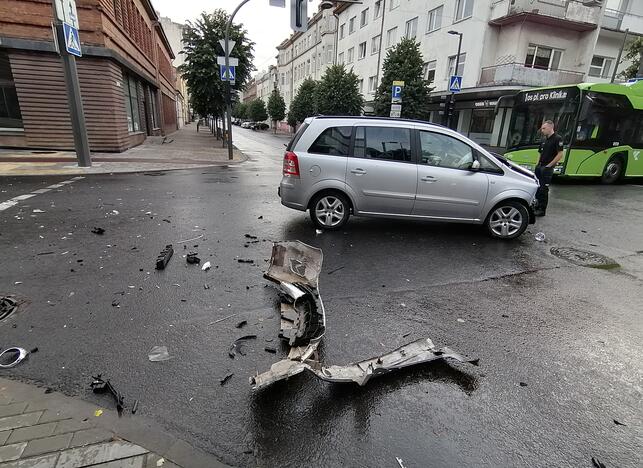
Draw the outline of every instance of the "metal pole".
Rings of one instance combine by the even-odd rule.
[[[227,135],[228,147],[228,155],[229,161],[233,159],[232,133],[231,114],[232,110],[231,95],[231,88],[230,81],[226,79],[226,84],[227,106],[226,119],[228,131]],[[251,0],[242,0],[233,12],[228,21],[225,32],[225,62],[226,74],[229,69],[229,38],[230,30],[234,17],[241,7]]]
[[[380,72],[381,60],[382,48],[383,38],[384,26],[386,7],[386,0],[382,0],[382,16],[380,28],[380,36],[378,54],[377,63],[377,67],[376,78],[379,86],[380,80]]]
[[[333,64],[337,66],[338,49],[337,51],[338,46],[338,42],[339,22],[339,16],[333,12],[332,15],[335,19],[336,21],[334,43],[334,59]]]
[[[458,33],[459,37],[458,48],[457,54],[455,59],[454,70],[454,75],[457,76],[458,74],[458,70],[459,60],[461,53],[461,48],[463,33]],[[450,110],[452,111],[448,117],[448,127],[452,126],[453,115],[455,108],[455,93],[453,92],[451,93]]]
[[[622,55],[627,39],[629,32],[629,28],[625,30],[625,32],[624,37],[617,57],[612,75],[610,83],[614,83],[614,81],[616,77],[617,70],[621,60]]]

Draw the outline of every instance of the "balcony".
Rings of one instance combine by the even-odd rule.
[[[638,15],[613,9],[605,9],[605,10],[601,25],[604,28],[614,30],[624,31],[627,29],[634,33],[643,34],[643,17]]]
[[[482,68],[478,86],[519,86],[538,87],[574,84],[579,83],[583,81],[584,74],[578,72],[559,70],[547,70],[527,67],[522,64],[516,63],[510,63]]]
[[[502,0],[492,5],[492,12],[489,24],[495,26],[501,26],[525,21],[559,27],[576,31],[589,31],[597,28],[601,15],[601,4],[587,0]]]

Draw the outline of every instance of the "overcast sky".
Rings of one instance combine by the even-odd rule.
[[[290,28],[290,0],[286,1],[287,8],[269,7],[269,0],[251,0],[235,15],[235,23],[242,23],[249,34],[251,40],[255,42],[254,63],[258,71],[266,70],[269,65],[276,64],[275,57],[277,53],[276,46],[289,36],[293,32]],[[221,7],[231,13],[242,0],[151,0],[154,7],[163,16],[169,17],[176,22],[183,23],[187,20],[194,20],[203,12],[210,12]],[[319,0],[312,0],[308,5],[308,14],[309,18],[316,11]]]

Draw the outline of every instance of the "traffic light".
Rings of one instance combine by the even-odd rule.
[[[307,6],[308,0],[291,0],[291,29],[295,31],[299,31],[306,32],[308,24],[307,11]]]

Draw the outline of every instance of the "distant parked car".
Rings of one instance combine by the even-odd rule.
[[[254,126],[255,122],[247,121],[248,122],[243,122],[241,125],[242,128],[250,129],[251,128]]]
[[[535,222],[533,203],[539,184],[532,172],[490,153],[471,140],[446,127],[416,120],[380,118],[323,116],[306,119],[286,149],[283,162],[283,176],[278,193],[284,206],[303,211],[309,210],[312,221],[319,229],[336,230],[342,228],[351,215],[406,219],[410,218],[478,224],[485,225],[491,236],[503,239],[512,239],[521,235],[530,224]]]
[[[257,130],[267,130],[269,127],[269,125],[263,122],[259,122],[255,124],[254,127]]]

